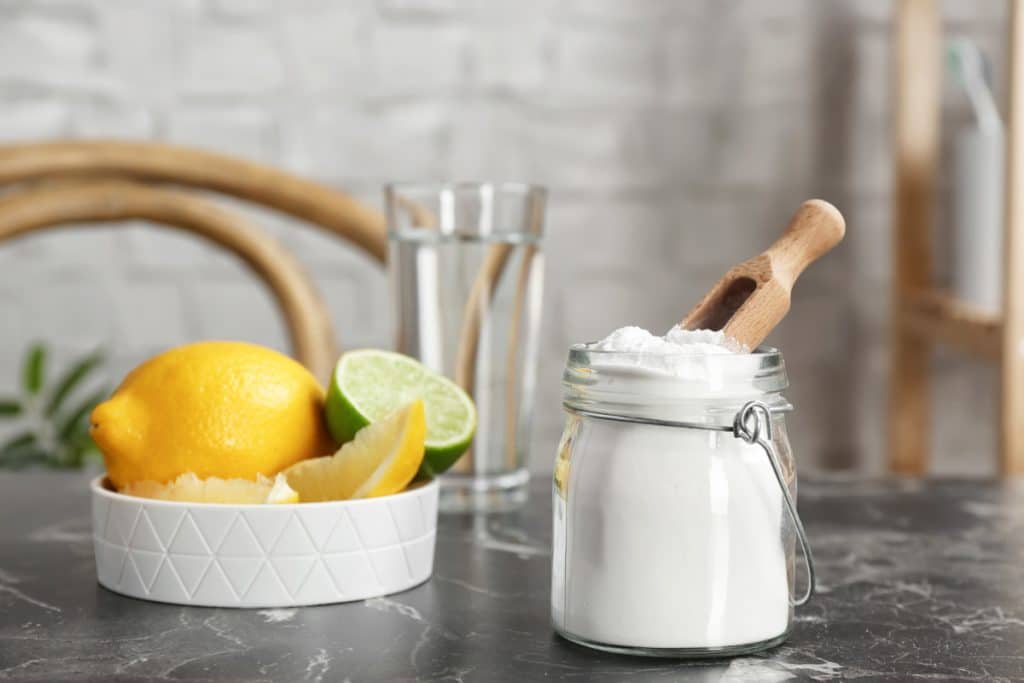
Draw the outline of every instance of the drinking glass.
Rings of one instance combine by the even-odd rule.
[[[543,268],[541,246],[546,196],[544,188],[511,183],[392,184],[385,189],[389,236],[389,268],[396,312],[398,349],[454,380],[474,399],[478,414],[477,431],[470,449],[441,479],[441,509],[448,511],[482,511],[510,509],[525,501],[529,476],[527,465],[537,362]]]

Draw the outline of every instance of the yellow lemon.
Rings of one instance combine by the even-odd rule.
[[[296,491],[303,502],[338,500],[382,496],[399,492],[409,484],[415,476],[424,458],[427,427],[423,400],[416,400],[387,417],[363,428],[333,456],[307,460],[291,466],[283,472],[290,486]]]
[[[159,483],[152,481],[131,482],[120,491],[127,495],[169,501],[205,503],[250,504],[283,504],[299,502],[299,496],[288,484],[283,475],[279,474],[272,480],[261,475],[254,481],[246,479],[223,479],[215,477],[200,480],[194,473],[186,473],[167,483]]]
[[[271,349],[241,342],[209,341],[177,347],[149,359],[130,373],[110,398],[96,407],[91,416],[91,435],[103,453],[110,481],[119,489],[133,482],[150,480],[162,484],[189,472],[201,479],[210,477],[256,479],[259,474],[270,476],[303,459],[330,453],[336,449],[328,434],[323,411],[324,391],[314,377],[299,363]]]

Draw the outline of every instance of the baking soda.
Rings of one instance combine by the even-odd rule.
[[[659,337],[640,327],[628,326],[616,330],[605,338],[593,344],[592,349],[604,351],[615,351],[631,353],[680,354],[684,353],[709,355],[733,353],[737,351],[737,343],[726,336],[723,331],[701,330],[686,330],[676,325],[663,336]]]
[[[555,546],[553,570],[553,617],[556,627],[569,636],[596,644],[638,648],[705,649],[755,644],[783,635],[788,628],[790,587],[782,538],[783,499],[765,452],[725,432],[571,417],[566,435],[575,440],[565,472],[565,495],[555,495]],[[659,338],[638,327],[626,327],[591,345],[590,363],[608,381],[642,397],[645,389],[677,387],[682,404],[667,416],[662,405],[658,417],[691,422],[704,416],[702,402],[737,398],[737,406],[760,395],[752,384],[739,398],[734,383],[727,395],[715,390],[716,378],[708,375],[707,357],[735,353],[737,348],[719,332],[674,330]]]

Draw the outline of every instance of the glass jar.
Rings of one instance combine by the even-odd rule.
[[[811,560],[795,510],[796,476],[783,416],[792,409],[781,393],[788,385],[782,353],[767,347],[750,354],[657,355],[594,350],[582,344],[571,348],[563,379],[566,421],[554,473],[554,538],[552,580],[552,618],[555,629],[570,641],[603,650],[656,656],[705,657],[751,653],[784,642],[792,622],[795,540],[799,532],[813,582]]]

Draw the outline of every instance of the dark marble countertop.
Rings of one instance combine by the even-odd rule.
[[[604,654],[576,647],[554,636],[549,625],[550,504],[547,481],[535,481],[532,500],[521,512],[477,518],[442,517],[433,580],[405,593],[353,604],[299,609],[243,610],[188,608],[142,602],[112,594],[96,584],[85,478],[82,474],[0,473],[0,680],[77,681],[201,681],[616,681],[623,680],[768,681],[858,678],[877,680],[937,679],[999,681],[1024,679],[1024,482],[921,481],[822,479],[801,484],[800,506],[818,560],[819,595],[798,613],[789,642],[761,656],[690,664]]]

